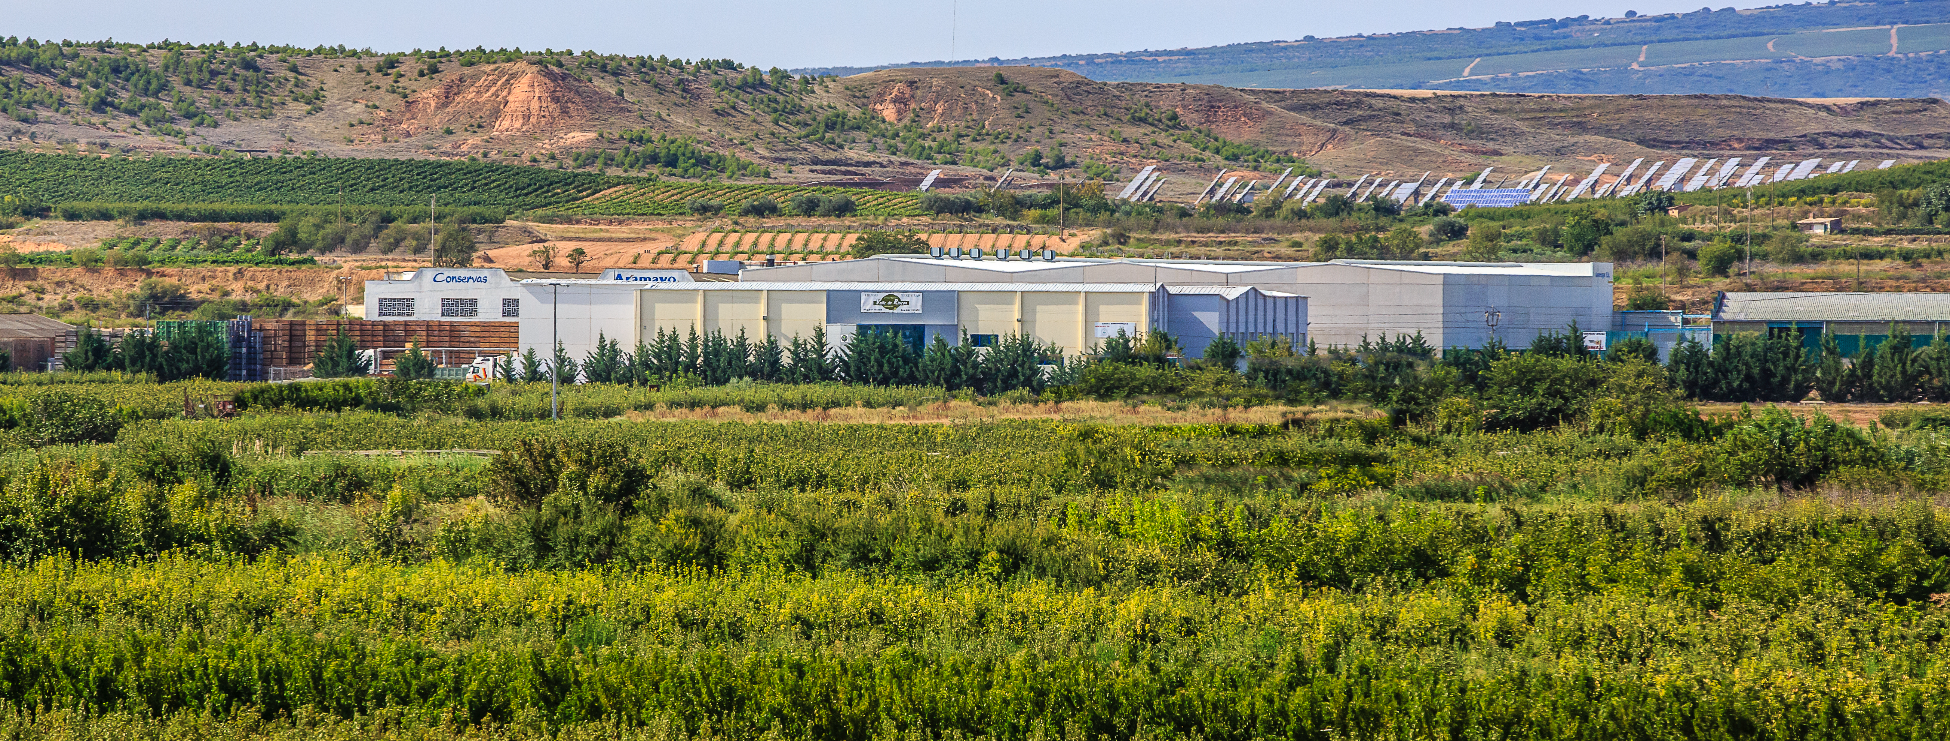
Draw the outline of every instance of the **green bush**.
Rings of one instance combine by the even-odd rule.
[[[1721,277],[1728,276],[1730,269],[1740,258],[1741,250],[1731,243],[1721,240],[1701,248],[1698,252],[1698,260],[1701,268],[1708,276]]]

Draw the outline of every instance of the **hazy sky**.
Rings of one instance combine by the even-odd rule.
[[[1191,47],[1255,41],[1466,26],[1549,17],[1697,10],[1701,6],[1685,0],[1581,0],[1473,2],[1446,0],[1366,0],[1359,2],[1124,0],[854,0],[850,2],[723,0],[716,2],[626,2],[619,0],[555,0],[551,2],[325,0],[299,3],[227,0],[71,0],[67,2],[17,2],[0,23],[0,33],[49,39],[155,41],[165,38],[195,42],[250,41],[310,46],[328,44],[397,52],[418,47],[567,49],[694,58],[728,58],[762,67],[859,66],[950,58],[952,24],[954,59],[977,59]]]

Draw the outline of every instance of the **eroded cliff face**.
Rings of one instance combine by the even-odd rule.
[[[634,107],[618,97],[553,67],[523,63],[492,65],[471,74],[464,73],[411,97],[398,109],[384,116],[382,122],[390,131],[409,136],[450,127],[480,126],[487,134],[553,136],[582,130],[593,118],[632,111]]]

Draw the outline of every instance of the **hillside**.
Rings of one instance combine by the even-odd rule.
[[[1792,100],[1729,96],[1644,97],[1538,96],[1325,90],[1265,90],[1162,83],[1112,83],[1047,68],[889,69],[845,78],[815,78],[744,67],[730,61],[510,52],[424,52],[414,55],[253,47],[54,46],[0,43],[0,108],[13,117],[5,148],[116,159],[168,155],[214,159],[291,155],[330,158],[452,160],[553,170],[563,177],[532,179],[493,170],[507,207],[560,204],[570,192],[645,177],[806,182],[920,175],[939,167],[984,185],[1013,167],[1021,185],[1064,178],[1121,180],[1145,165],[1160,165],[1168,175],[1161,199],[1191,199],[1222,169],[1269,181],[1288,168],[1353,177],[1376,171],[1392,177],[1455,176],[1483,169],[1585,171],[1595,162],[1684,155],[1926,160],[1950,153],[1950,106],[1939,100]],[[0,191],[31,193],[47,201],[157,201],[405,204],[439,193],[457,205],[486,200],[456,192],[478,175],[387,170],[349,178],[345,167],[282,173],[275,190],[251,180],[216,180],[209,176],[263,169],[231,167],[179,170],[181,181],[115,180],[134,176],[105,164],[99,168],[12,169],[0,175]],[[534,188],[557,189],[537,202]]]
[[[848,75],[883,68],[977,65],[1039,66],[1071,70],[1097,80],[1171,82],[1262,88],[1398,88],[1594,94],[1734,94],[1789,97],[1924,97],[1950,94],[1950,0],[1918,2],[1804,4],[1741,10],[1731,8],[1628,18],[1551,18],[1500,23],[1488,28],[1462,28],[1331,38],[1305,38],[1213,47],[982,61],[928,62],[880,67],[811,69],[807,73]]]

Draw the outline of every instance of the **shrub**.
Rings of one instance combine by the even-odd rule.
[[[1711,276],[1726,277],[1729,273],[1730,269],[1740,258],[1740,249],[1728,241],[1718,240],[1698,251],[1698,260],[1702,270]]]

